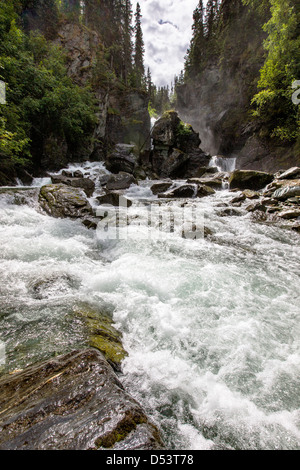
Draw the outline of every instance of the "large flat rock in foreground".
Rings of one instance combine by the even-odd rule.
[[[163,448],[158,430],[150,421],[141,407],[125,390],[110,366],[97,350],[91,348],[72,352],[29,367],[20,372],[0,377],[0,450],[136,450],[150,450]]]

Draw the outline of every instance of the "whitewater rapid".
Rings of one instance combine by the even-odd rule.
[[[300,449],[299,379],[300,375],[299,347],[300,251],[299,235],[276,227],[253,223],[247,212],[238,217],[225,217],[220,214],[224,204],[234,197],[229,191],[219,191],[215,195],[194,201],[212,235],[194,240],[184,237],[178,227],[171,233],[164,226],[146,223],[149,212],[149,203],[159,205],[150,190],[150,181],[129,187],[125,194],[135,202],[129,209],[131,224],[126,230],[126,238],[119,240],[104,239],[98,231],[87,230],[80,222],[52,218],[40,212],[35,204],[15,205],[8,194],[0,194],[0,303],[0,342],[3,350],[1,367],[5,372],[20,369],[38,360],[86,346],[83,324],[72,315],[72,307],[78,302],[93,303],[111,311],[117,328],[123,333],[123,343],[128,355],[123,364],[123,374],[120,378],[131,395],[136,398],[159,427],[168,449]],[[183,201],[170,201],[158,206],[163,213],[180,213]]]

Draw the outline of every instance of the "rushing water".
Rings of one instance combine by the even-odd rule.
[[[121,379],[129,392],[138,400],[161,429],[167,446],[171,449],[300,449],[299,340],[299,268],[300,264],[299,235],[274,227],[252,223],[247,212],[238,217],[221,217],[222,205],[232,199],[232,193],[225,191],[193,202],[204,216],[205,224],[212,232],[211,237],[194,239],[182,238],[182,226],[167,231],[168,224],[154,223],[149,226],[149,207],[159,208],[163,215],[181,214],[183,201],[164,202],[161,206],[149,189],[150,181],[127,189],[127,196],[135,201],[128,214],[132,222],[122,240],[105,239],[100,231],[90,231],[76,221],[55,219],[42,214],[31,199],[30,205],[15,205],[10,194],[0,194],[1,285],[0,334],[3,368],[10,371],[44,358],[86,345],[83,324],[73,314],[73,306],[80,302],[91,302],[111,310],[118,328],[122,331],[124,345],[129,354],[123,364],[124,374]]]
[[[217,167],[220,173],[221,172],[231,172],[235,170],[236,166],[236,158],[232,158],[219,156],[213,156],[210,161],[210,166],[213,167]]]

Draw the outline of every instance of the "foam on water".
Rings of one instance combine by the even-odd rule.
[[[6,344],[7,370],[19,368],[40,359],[86,345],[83,325],[72,314],[72,306],[80,301],[90,302],[111,307],[117,327],[122,331],[125,348],[129,354],[123,365],[124,375],[120,377],[128,391],[140,402],[160,428],[168,447],[175,449],[300,449],[299,378],[299,296],[299,235],[276,228],[252,223],[247,212],[240,217],[219,217],[220,205],[233,197],[230,192],[217,192],[215,196],[197,200],[196,204],[213,234],[210,238],[189,239],[181,237],[181,227],[168,231],[168,224],[149,224],[149,207],[138,201],[147,198],[165,214],[182,212],[182,201],[160,202],[149,194],[149,181],[139,186],[133,185],[125,194],[135,202],[128,212],[131,223],[123,240],[104,240],[98,232],[89,231],[78,222],[50,218],[29,207],[13,205],[3,194],[0,201],[1,284],[0,340]]]

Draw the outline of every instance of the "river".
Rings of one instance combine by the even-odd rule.
[[[129,393],[137,399],[160,428],[168,448],[185,450],[222,449],[300,449],[300,422],[299,401],[300,363],[299,359],[300,241],[298,234],[272,226],[252,222],[249,213],[228,217],[221,213],[224,204],[234,197],[228,190],[218,191],[215,195],[192,201],[185,206],[178,200],[160,203],[150,190],[151,182],[146,181],[128,188],[126,195],[135,202],[127,211],[132,225],[124,227],[121,239],[106,238],[101,227],[97,231],[89,230],[78,221],[52,218],[40,212],[33,196],[26,204],[12,204],[12,194],[0,194],[0,299],[1,303],[0,324],[1,367],[3,371],[17,370],[38,360],[86,346],[82,323],[72,315],[72,307],[79,302],[90,302],[111,311],[117,328],[123,333],[123,344],[129,355],[123,363],[123,374],[120,378]],[[180,223],[170,226],[170,213],[178,222],[183,211],[192,206],[196,208],[203,224],[210,229],[211,236],[183,237]],[[85,164],[86,171],[106,173],[102,166]],[[149,209],[155,221],[149,224]],[[46,183],[36,179],[35,186]],[[161,215],[155,219],[156,209]]]

